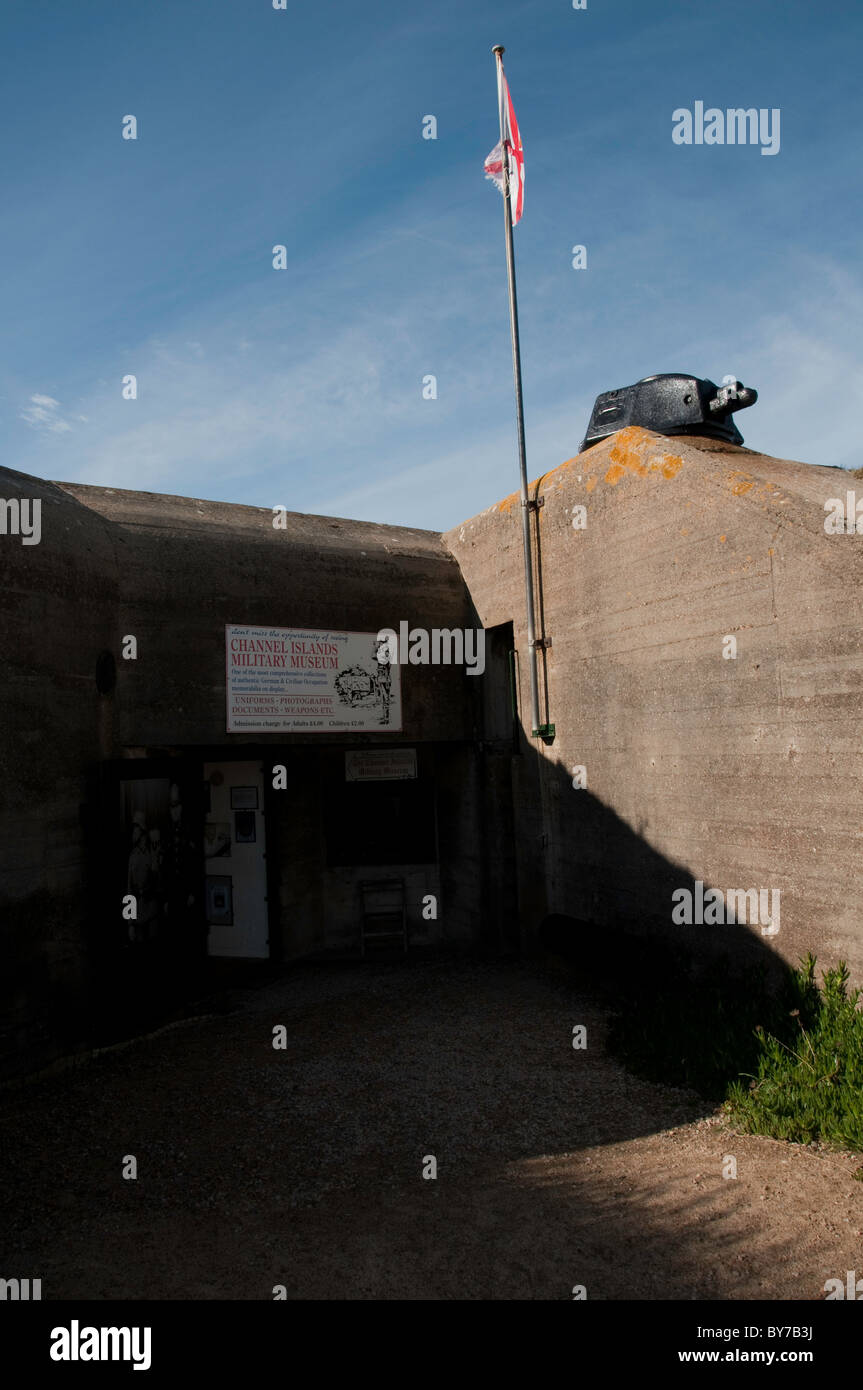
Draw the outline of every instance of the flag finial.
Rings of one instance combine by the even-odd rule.
[[[492,50],[494,54],[504,54],[505,50],[504,46],[500,45],[495,45]]]

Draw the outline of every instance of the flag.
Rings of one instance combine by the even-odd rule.
[[[524,157],[520,134],[506,79],[501,67],[501,78],[503,89],[504,130],[505,134],[504,144],[507,150],[512,218],[513,227],[520,220],[523,208],[524,184]],[[484,165],[486,177],[494,181],[503,194],[504,189],[502,145],[499,141],[486,159]]]

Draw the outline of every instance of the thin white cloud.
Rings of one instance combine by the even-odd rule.
[[[99,360],[92,394],[75,402],[91,423],[72,434],[57,400],[33,395],[22,418],[44,436],[66,434],[52,445],[50,464],[24,458],[17,466],[72,481],[194,495],[442,529],[456,525],[518,487],[508,325],[499,244],[455,235],[456,213],[428,219],[416,237],[418,198],[412,194],[390,212],[390,225],[370,224],[337,261],[324,252],[306,258],[286,297],[276,271],[252,292],[210,303],[144,342],[127,344],[124,357],[138,376],[138,400],[121,399],[121,368]],[[863,389],[854,327],[863,311],[863,291],[856,277],[829,262],[806,261],[810,288],[777,314],[768,288],[746,315],[719,317],[711,297],[669,310],[662,281],[655,296],[612,312],[586,295],[590,284],[558,273],[555,247],[526,243],[521,311],[529,474],[533,478],[577,452],[595,394],[654,371],[689,370],[718,379],[729,370],[760,391],[759,404],[738,417],[747,445],[767,453],[811,462],[861,466],[854,454],[856,400]],[[629,266],[635,281],[649,269],[654,241],[645,227],[642,258]],[[438,400],[422,399],[422,378],[437,375]],[[782,267],[800,285],[793,255],[787,252]]]
[[[55,398],[36,392],[29,397],[29,404],[19,412],[19,417],[36,430],[58,434],[70,432],[72,427],[60,412],[60,404]]]

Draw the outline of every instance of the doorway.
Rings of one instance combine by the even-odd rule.
[[[207,951],[209,956],[267,960],[270,954],[269,941],[266,858],[266,826],[263,808],[263,776],[260,762],[224,762],[204,764],[205,794],[204,847],[205,913],[208,928]]]

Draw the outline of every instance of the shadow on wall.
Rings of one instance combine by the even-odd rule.
[[[727,1081],[754,1069],[758,1046],[753,1032],[759,1024],[781,1036],[794,1031],[789,1012],[791,970],[770,945],[781,930],[781,893],[775,884],[724,885],[722,892],[696,879],[686,867],[663,856],[587,788],[573,786],[572,774],[560,763],[543,766],[547,831],[547,914],[535,930],[542,947],[568,962],[574,982],[596,990],[617,1015],[608,1040],[641,1074],[672,1084],[691,1086],[707,1096],[721,1098]]]

